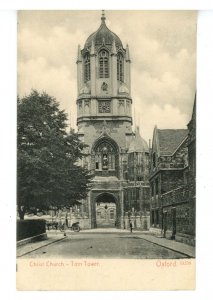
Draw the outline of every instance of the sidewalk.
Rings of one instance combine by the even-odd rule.
[[[152,235],[148,234],[150,233],[143,234],[145,233],[141,233],[137,235],[137,237],[166,248],[186,255],[192,258],[195,258],[195,247],[173,240],[168,240],[168,239]],[[135,234],[138,232],[134,232]]]
[[[51,244],[62,240],[66,238],[65,236],[64,238],[63,232],[56,231],[48,232],[47,230],[47,233],[48,239],[40,241],[33,242],[23,245],[17,247],[16,254],[17,258],[19,258],[25,255],[26,254],[43,247]]]

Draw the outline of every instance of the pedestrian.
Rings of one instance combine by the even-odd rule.
[[[133,224],[132,226],[132,222],[131,219],[129,224],[130,226],[130,231],[132,234]]]

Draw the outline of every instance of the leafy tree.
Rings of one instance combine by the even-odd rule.
[[[22,220],[27,209],[34,207],[44,209],[51,205],[58,206],[70,206],[78,200],[86,197],[90,183],[91,176],[88,170],[82,167],[77,162],[84,156],[83,151],[86,146],[78,139],[78,135],[72,131],[67,134],[67,116],[64,111],[59,109],[59,103],[52,97],[45,93],[39,94],[35,89],[29,95],[18,100],[18,106],[17,111],[18,115],[17,156],[17,202],[19,215]]]

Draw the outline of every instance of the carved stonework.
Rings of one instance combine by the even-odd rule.
[[[124,106],[124,100],[119,100],[119,106]]]
[[[126,104],[127,106],[127,112],[129,115],[130,111],[130,107],[131,103],[130,100],[127,100]]]
[[[103,82],[101,86],[101,89],[104,91],[108,91],[108,84],[105,82]]]
[[[90,112],[90,101],[89,100],[85,100],[84,103],[84,110],[85,114],[89,114]]]
[[[99,113],[110,113],[111,111],[111,102],[109,101],[99,101],[98,105],[99,109]]]
[[[79,110],[81,113],[82,109],[82,100],[80,100],[79,103]]]

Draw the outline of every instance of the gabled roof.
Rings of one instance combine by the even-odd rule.
[[[172,155],[187,136],[188,134],[188,130],[186,129],[157,129],[158,140],[160,155]]]

